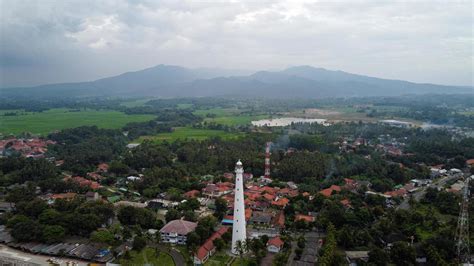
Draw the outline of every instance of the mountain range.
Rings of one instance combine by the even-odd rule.
[[[384,79],[308,66],[291,67],[281,71],[261,71],[246,75],[231,75],[236,72],[214,69],[191,69],[178,66],[162,65],[157,66],[134,72],[128,72],[120,75],[87,82],[50,84],[33,87],[11,88],[0,89],[0,96],[7,97],[75,97],[116,96],[120,97],[139,96],[170,97],[200,97],[231,96],[282,98],[314,98],[337,97],[390,96],[413,94],[425,94],[432,93],[441,94],[474,93],[474,87],[450,86]]]

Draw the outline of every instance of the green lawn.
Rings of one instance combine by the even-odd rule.
[[[232,258],[223,251],[222,251],[214,254],[204,265],[207,266],[215,266],[226,265],[228,261]]]
[[[243,259],[237,258],[235,259],[231,265],[234,266],[243,266],[241,265],[245,266],[249,265],[250,261],[244,257]]]
[[[18,116],[3,116],[3,113],[10,111],[0,111],[0,133],[7,134],[17,134],[25,132],[30,132],[36,134],[46,134],[56,130],[88,125],[96,125],[101,128],[119,128],[129,122],[141,122],[153,119],[154,115],[128,115],[121,112],[109,110],[102,110],[82,109],[79,111],[73,111],[69,109],[64,109],[52,109],[42,112],[28,112],[18,111]]]
[[[176,127],[173,132],[167,133],[162,133],[152,136],[145,136],[138,139],[139,142],[143,142],[145,140],[150,140],[159,142],[166,141],[172,142],[178,140],[190,139],[199,140],[204,140],[211,137],[220,137],[223,139],[229,139],[236,138],[243,135],[240,133],[234,133],[226,132],[221,130],[199,129],[188,127]]]
[[[146,248],[139,253],[135,251],[130,251],[130,259],[125,259],[123,258],[119,260],[120,264],[126,266],[145,265],[168,266],[174,266],[175,264],[171,256],[161,251],[158,256],[153,248]]]
[[[243,125],[247,125],[251,123],[251,121],[256,120],[264,119],[270,117],[267,115],[261,115],[241,114],[242,111],[238,109],[222,108],[213,108],[211,109],[205,109],[197,110],[193,112],[196,115],[203,117],[206,122],[213,122],[219,124],[230,126]],[[213,115],[216,117],[207,117],[208,113]]]

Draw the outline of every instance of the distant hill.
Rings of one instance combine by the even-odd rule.
[[[231,76],[235,72],[216,69],[190,69],[177,66],[159,65],[154,67],[134,72],[129,72],[116,76],[89,82],[52,84],[25,88],[8,88],[0,89],[0,96],[9,97],[77,97],[100,96],[156,96],[160,97],[205,96],[243,96],[289,98],[355,97],[370,96],[395,96],[399,95],[436,93],[441,94],[468,93],[474,93],[473,87],[448,86],[429,84],[423,84],[397,80],[391,80],[353,74],[341,71],[335,71],[307,66],[292,67],[281,71],[260,71],[249,75]]]

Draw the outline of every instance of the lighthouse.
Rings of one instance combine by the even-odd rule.
[[[246,239],[246,231],[245,210],[243,184],[243,167],[240,159],[236,164],[235,173],[236,173],[234,197],[234,206],[233,223],[232,244],[232,248],[231,252],[234,254],[239,254],[237,247],[238,240],[243,244]]]

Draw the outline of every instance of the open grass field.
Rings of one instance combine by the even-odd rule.
[[[231,265],[234,266],[245,266],[250,265],[250,261],[244,257],[243,259],[237,258],[233,261]]]
[[[240,133],[234,133],[226,132],[221,130],[199,129],[188,127],[176,127],[173,132],[167,133],[162,133],[152,136],[146,136],[138,138],[138,142],[142,142],[145,140],[149,140],[159,142],[166,141],[171,142],[175,141],[179,139],[182,140],[187,139],[200,140],[204,140],[208,138],[215,137],[219,137],[223,139],[230,139],[237,138],[244,135]]]
[[[161,251],[157,257],[157,255],[154,249],[150,248],[145,248],[140,252],[130,251],[130,259],[121,259],[119,264],[126,266],[144,265],[165,266],[174,266],[175,264],[171,256]]]
[[[141,122],[153,119],[154,115],[128,115],[122,112],[107,110],[94,110],[90,109],[78,111],[72,111],[68,109],[52,109],[39,113],[25,112],[21,112],[16,116],[4,116],[3,113],[12,111],[0,111],[0,133],[5,134],[17,134],[27,132],[44,135],[56,130],[81,126],[92,125],[96,125],[101,128],[119,128],[130,122]]]
[[[317,108],[295,110],[291,112],[285,113],[285,116],[294,117],[316,118],[325,119],[336,122],[340,121],[355,122],[359,121],[368,122],[376,122],[380,120],[389,119],[393,119],[401,121],[409,122],[419,126],[423,124],[421,121],[417,121],[412,119],[402,118],[394,116],[378,117],[368,117],[365,112],[357,112],[357,109],[350,107],[330,107],[332,108],[327,108],[315,109]],[[377,110],[381,111],[385,110],[389,111],[391,110],[395,110],[395,107],[385,107]],[[403,108],[399,108],[399,110],[403,110]]]
[[[241,114],[242,111],[237,109],[214,108],[210,109],[197,110],[193,112],[196,115],[204,117],[204,121],[209,122],[213,122],[219,124],[230,126],[245,125],[250,125],[252,120],[258,120],[270,117],[267,115],[255,115]],[[216,116],[214,117],[205,117],[209,114]]]
[[[232,258],[223,251],[220,252],[218,252],[211,257],[204,265],[207,266],[215,266],[226,265],[231,259]]]

